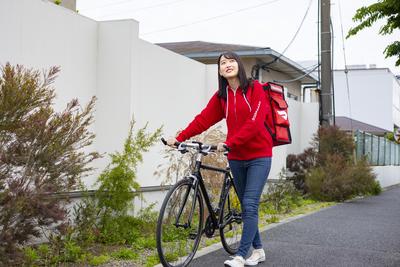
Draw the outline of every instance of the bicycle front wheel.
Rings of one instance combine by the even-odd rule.
[[[158,255],[163,266],[174,267],[183,267],[188,265],[193,258],[198,247],[202,235],[203,215],[204,211],[203,204],[200,192],[198,191],[196,197],[194,192],[193,181],[189,178],[185,178],[174,185],[167,194],[161,208],[157,224],[156,238]]]
[[[240,244],[240,240],[242,235],[242,226],[243,228],[242,219],[241,204],[234,188],[232,184],[229,187],[228,192],[225,196],[222,205],[219,216],[220,220],[220,236],[222,244],[224,248],[229,254],[234,255],[238,250]]]

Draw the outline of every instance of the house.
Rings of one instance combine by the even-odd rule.
[[[285,86],[287,98],[302,102],[304,102],[305,90],[309,90],[313,96],[311,102],[318,102],[317,91],[317,84],[318,78],[312,70],[304,67],[272,49],[268,47],[259,47],[230,44],[215,43],[199,41],[191,41],[187,42],[158,43],[158,45],[174,52],[193,59],[208,65],[215,64],[220,54],[225,51],[234,51],[241,57],[247,74],[253,78],[262,82],[273,81],[281,83]]]
[[[350,66],[345,70],[334,70],[334,92],[336,123],[341,128],[349,130],[364,130],[379,135],[384,135],[385,132],[393,132],[394,128],[400,127],[400,82],[388,68],[376,68],[375,65],[370,65],[368,69],[366,65],[356,65]]]
[[[210,68],[214,69],[215,82],[208,86],[208,98],[215,92],[217,76],[217,67],[216,63],[220,54],[225,51],[233,51],[239,55],[243,62],[247,75],[262,82],[273,81],[284,85],[289,108],[289,117],[291,124],[292,144],[280,147],[275,147],[273,151],[274,159],[271,171],[270,178],[274,179],[285,165],[287,154],[300,154],[310,146],[310,141],[318,128],[319,116],[319,101],[317,86],[318,77],[313,72],[317,66],[310,68],[306,68],[268,47],[267,48],[232,44],[215,43],[199,41],[191,41],[187,42],[159,43],[157,45],[169,50],[205,64]],[[305,103],[305,96],[307,92],[309,101]]]
[[[216,63],[218,58],[221,53],[228,50],[236,53],[242,58],[244,66],[248,75],[263,82],[272,81],[283,84],[286,92],[286,97],[289,103],[289,116],[291,123],[291,128],[293,139],[293,143],[285,147],[286,152],[282,154],[298,154],[308,147],[313,134],[315,133],[318,127],[318,115],[319,101],[317,86],[318,78],[312,70],[304,67],[272,49],[268,48],[241,45],[216,43],[197,41],[192,41],[188,42],[158,43],[157,45],[205,64],[215,71],[215,78],[217,78],[217,67]],[[215,89],[215,84],[209,86],[208,96],[211,96]],[[312,101],[305,102],[306,89],[310,100]],[[275,155],[279,154],[281,148],[275,148]],[[306,124],[309,120],[313,126]]]

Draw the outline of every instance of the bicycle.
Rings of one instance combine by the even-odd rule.
[[[236,253],[238,249],[242,231],[242,220],[240,204],[230,171],[229,167],[224,169],[202,164],[202,158],[210,153],[216,152],[216,146],[204,144],[200,142],[191,142],[183,143],[176,142],[175,147],[182,153],[186,153],[190,149],[196,150],[196,159],[193,172],[176,183],[168,192],[162,204],[157,223],[156,237],[157,249],[160,260],[163,266],[170,267],[183,267],[188,265],[193,258],[198,248],[201,238],[204,233],[208,238],[212,237],[218,228],[221,241],[224,248],[228,253],[232,255]],[[202,169],[219,172],[224,174],[224,178],[217,208],[212,207],[209,195],[205,186],[203,178],[200,171]],[[203,228],[204,217],[204,203],[209,212]],[[162,138],[162,142],[166,145],[166,141]]]

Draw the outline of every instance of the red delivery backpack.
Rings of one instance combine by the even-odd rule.
[[[267,104],[270,105],[271,112],[271,116],[267,116],[267,117],[264,123],[267,129],[272,137],[274,147],[275,146],[290,144],[292,141],[290,130],[290,125],[288,115],[288,105],[285,99],[283,86],[272,82],[269,82],[261,84],[265,92],[266,96]]]

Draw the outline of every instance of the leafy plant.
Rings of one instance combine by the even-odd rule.
[[[127,248],[123,248],[117,251],[112,253],[111,255],[113,258],[125,260],[134,260],[140,258],[138,257],[140,256],[131,249]]]
[[[319,200],[328,201],[343,201],[359,195],[364,195],[379,192],[379,187],[370,166],[368,166],[366,160],[360,160],[355,165],[350,164],[338,155],[331,155],[327,157],[326,164],[313,169],[306,177],[306,184],[312,197],[313,197]]]
[[[273,183],[268,186],[267,194],[262,198],[266,201],[271,204],[274,210],[278,213],[287,213],[291,211],[294,207],[298,205],[301,199],[301,195],[296,189],[291,181],[286,179],[286,175],[283,169],[279,174],[279,180]]]
[[[289,179],[293,181],[295,188],[303,192],[303,194],[307,193],[305,185],[305,177],[307,173],[312,168],[316,166],[317,162],[317,158],[318,154],[315,148],[307,148],[302,154],[296,155],[291,154],[287,156],[286,160],[286,164],[287,168],[291,173]]]
[[[275,216],[277,215],[273,215],[268,218],[266,220],[267,223],[278,223],[279,221],[279,217]]]
[[[328,159],[330,155],[337,155],[342,158],[347,162],[354,162],[353,153],[355,146],[354,141],[352,135],[342,131],[336,126],[332,126],[328,127],[320,127],[318,131],[317,135],[314,136],[313,143],[313,148],[318,151],[317,158],[317,165],[324,165],[330,162],[326,159]]]
[[[96,199],[88,195],[87,191],[84,191],[83,199],[73,207],[74,223],[74,236],[79,243],[85,247],[87,247],[98,239],[99,235],[98,223],[99,219],[98,217],[100,210],[97,204]]]
[[[129,133],[124,145],[122,153],[117,152],[110,154],[111,162],[99,177],[97,183],[99,187],[96,193],[96,197],[98,201],[98,206],[102,208],[103,216],[116,215],[126,215],[130,207],[133,208],[133,200],[138,194],[134,192],[139,191],[140,186],[136,180],[137,167],[139,163],[143,161],[142,153],[148,151],[149,149],[161,136],[162,128],[158,128],[154,133],[147,133],[147,124],[142,128],[138,130],[135,136],[133,136],[133,129],[135,122],[133,119],[130,125]]]
[[[160,263],[160,261],[158,255],[152,255],[148,256],[146,260],[146,265],[144,266],[148,267],[152,267]]]
[[[379,20],[386,19],[386,23],[380,28],[379,35],[386,35],[391,34],[395,31],[400,29],[400,2],[397,0],[379,0],[379,1],[368,6],[364,6],[358,9],[357,9],[356,13],[353,18],[353,21],[360,23],[353,28],[350,29],[346,38],[355,35],[360,31],[366,28],[370,27]],[[397,56],[396,66],[400,66],[400,41],[395,41],[387,46],[384,51],[386,55],[385,57]]]
[[[50,197],[54,193],[75,190],[80,183],[80,178],[93,169],[87,165],[99,156],[96,152],[85,153],[87,147],[92,144],[94,134],[87,129],[93,121],[92,111],[94,107],[94,97],[86,107],[82,108],[76,100],[72,100],[62,112],[56,112],[52,106],[55,96],[52,85],[59,71],[57,67],[52,68],[41,76],[40,72],[25,68],[19,65],[13,67],[8,63],[1,69],[0,86],[0,258],[13,261],[18,246],[24,244],[33,237],[42,237],[40,228],[48,228],[48,231],[61,231],[65,229],[67,213],[63,201],[58,198]]]
[[[32,266],[40,259],[40,257],[35,249],[31,247],[27,247],[23,249],[25,262],[27,265]]]
[[[88,263],[92,266],[96,266],[104,264],[110,261],[111,257],[107,255],[100,255],[98,256],[94,256],[90,259]]]
[[[329,127],[321,127],[313,139],[312,146],[303,153],[299,155],[289,155],[287,159],[287,166],[292,175],[291,179],[295,182],[296,187],[311,195],[316,199],[326,201],[342,201],[358,195],[378,193],[380,187],[376,180],[371,168],[368,165],[365,159],[359,160],[355,163],[354,152],[354,141],[352,136],[345,132],[341,131],[335,126]]]

